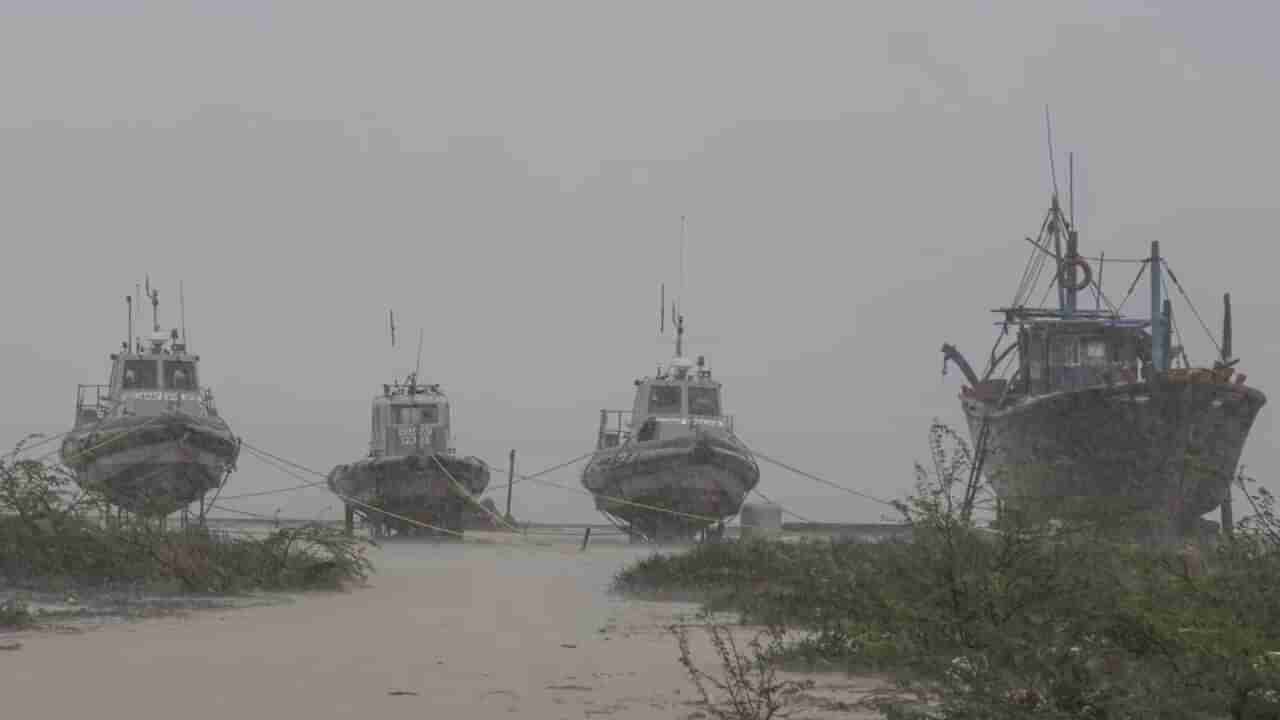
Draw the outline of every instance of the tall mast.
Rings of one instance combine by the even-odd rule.
[[[1059,311],[1065,316],[1070,316],[1071,301],[1068,297],[1068,288],[1060,282],[1065,266],[1064,262],[1066,257],[1063,246],[1060,207],[1056,189],[1052,196],[1050,214],[1049,230],[1054,242],[1054,256],[1058,273],[1053,280],[1057,285],[1057,291],[1059,302]]]
[[[420,369],[424,332],[422,328],[420,329],[417,358],[413,379],[410,389],[410,397],[412,398],[416,396],[419,380],[418,375]],[[414,414],[415,451],[421,452],[422,429],[422,414],[417,405],[413,406]]]
[[[1069,177],[1068,190],[1069,216],[1064,218],[1067,235],[1067,262],[1074,262],[1078,256],[1078,232],[1074,223],[1074,153],[1069,153]],[[1072,287],[1067,290],[1068,312],[1072,316],[1077,311],[1078,292],[1075,288],[1076,280],[1076,267],[1072,265],[1068,275]]]
[[[1162,271],[1159,240],[1151,242],[1150,271],[1150,287],[1151,305],[1150,309],[1152,348],[1152,366],[1155,371],[1162,372],[1167,369],[1167,353],[1168,349],[1164,344],[1166,337],[1164,325],[1164,318],[1162,292]]]
[[[143,314],[141,300],[143,296],[141,283],[135,283],[135,293],[134,297],[138,298],[139,304],[134,308],[135,318],[139,326],[142,326]],[[131,337],[130,342],[133,349],[131,352],[136,351],[140,347],[140,343],[139,339],[135,337]]]
[[[1076,288],[1076,266],[1069,263],[1067,277],[1070,285],[1066,290],[1067,305],[1066,310],[1068,317],[1074,315],[1077,309],[1078,290]],[[1068,263],[1074,262],[1078,256],[1078,234],[1074,228],[1068,224],[1066,248],[1066,259]]]
[[[1232,326],[1231,303],[1230,293],[1225,293],[1223,297],[1224,310],[1223,311],[1223,320],[1221,354],[1222,355],[1221,362],[1225,364],[1230,362],[1232,358]]]
[[[674,306],[674,321],[676,328],[676,357],[683,357],[684,318],[682,305],[683,295],[686,285],[686,265],[685,261],[687,237],[687,216],[681,215],[680,255],[679,259],[680,281]]]

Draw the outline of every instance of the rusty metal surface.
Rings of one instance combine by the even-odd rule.
[[[1266,399],[1261,391],[1238,384],[1199,381],[1175,375],[1151,384],[1144,382],[1041,395],[999,409],[970,397],[961,397],[971,437],[976,445],[984,421],[988,424],[987,455],[984,469],[1000,498],[1013,503],[1026,499],[1043,504],[1075,498],[1116,500],[1114,506],[1161,513],[1179,533],[1193,530],[1199,516],[1218,507],[1229,490],[1248,434]]]
[[[461,522],[462,511],[472,503],[451,483],[450,476],[475,499],[485,491],[490,479],[490,469],[476,458],[426,453],[421,455],[404,455],[389,457],[371,457],[349,464],[338,465],[328,474],[327,483],[331,491],[388,511],[433,524],[438,520],[451,528]]]

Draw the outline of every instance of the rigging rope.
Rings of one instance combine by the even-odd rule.
[[[1222,352],[1221,346],[1200,315],[1194,304],[1181,285],[1171,267],[1162,258],[1161,261],[1169,277],[1185,300],[1217,351],[1218,355],[1221,356]]]
[[[819,522],[806,517],[792,511],[788,508],[773,500],[757,489],[753,489],[753,493],[759,496],[767,502],[777,506],[781,509],[781,511],[794,517],[804,522],[813,523],[817,524]]]
[[[1145,261],[1139,268],[1125,296],[1118,307],[1117,312],[1124,307],[1132,295],[1139,281],[1147,269],[1149,261]]]

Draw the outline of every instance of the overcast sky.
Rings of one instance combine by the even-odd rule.
[[[706,355],[747,444],[804,470],[882,497],[906,492],[934,416],[961,428],[958,372],[940,377],[942,341],[981,361],[995,337],[989,309],[1010,301],[1050,195],[1043,107],[1051,105],[1062,179],[1068,150],[1077,153],[1076,211],[1085,254],[1140,257],[1154,238],[1216,333],[1222,291],[1232,291],[1240,369],[1264,392],[1279,388],[1275,237],[1278,7],[1270,3],[1144,3],[560,2],[69,2],[0,1],[0,233],[6,251],[0,285],[0,447],[30,432],[62,432],[73,422],[75,384],[105,382],[109,360],[127,332],[124,298],[147,273],[160,290],[162,326],[178,325],[177,283],[185,282],[187,330],[224,415],[248,442],[323,472],[366,453],[370,399],[381,384],[413,368],[418,326],[427,330],[422,373],[453,398],[456,448],[502,467],[515,447],[520,471],[533,472],[591,450],[600,407],[630,408],[634,380],[671,355],[671,341],[658,336],[659,283],[678,283],[680,215],[688,215],[686,311],[691,353]],[[821,521],[878,521],[885,509],[763,463],[760,489],[796,513]],[[574,469],[548,477],[573,491],[529,483],[515,487],[514,514],[536,522],[598,519]],[[337,515],[335,497],[321,489],[233,502],[247,511]],[[1270,407],[1264,408],[1245,450],[1245,464],[1265,480],[1279,468]],[[226,495],[297,484],[245,453]],[[1193,361],[1211,362],[1213,349],[1179,297],[1174,300]],[[1123,296],[1135,267],[1112,264],[1103,271],[1107,293]],[[397,310],[403,346],[393,353],[385,330],[388,307]],[[1126,309],[1145,314],[1145,285]]]

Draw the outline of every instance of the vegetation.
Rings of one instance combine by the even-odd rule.
[[[814,685],[813,681],[782,680],[778,679],[778,668],[772,657],[784,648],[784,639],[781,629],[776,626],[768,627],[748,641],[745,648],[740,648],[731,630],[712,621],[709,614],[705,614],[702,624],[707,630],[713,648],[721,665],[725,670],[723,678],[699,668],[694,661],[687,629],[676,624],[669,628],[677,639],[681,663],[686,669],[705,706],[720,720],[768,720],[789,715],[784,710],[790,698]]]
[[[802,638],[764,654],[770,660],[852,670],[887,669],[918,702],[886,701],[880,710],[898,718],[1126,718],[1280,718],[1280,529],[1272,495],[1241,478],[1254,513],[1230,536],[1207,548],[1161,549],[1126,541],[1116,527],[1124,518],[1097,518],[1052,526],[1023,524],[1007,518],[996,528],[982,528],[977,519],[995,498],[973,470],[973,457],[964,441],[942,425],[931,430],[932,468],[917,466],[915,492],[896,508],[912,529],[910,538],[879,543],[754,541],[701,546],[681,556],[653,556],[620,572],[614,586],[625,592],[692,592],[711,608],[737,611],[746,623],[764,625],[777,638],[783,629],[799,631]],[[736,666],[754,661],[750,653],[733,653],[723,664],[730,680]],[[707,621],[708,633],[724,629]]]
[[[136,586],[171,587],[190,593],[233,593],[256,590],[337,589],[348,583],[364,581],[372,569],[362,541],[320,524],[275,530],[264,537],[236,536],[199,526],[171,530],[154,520],[115,517],[100,491],[79,486],[63,469],[37,460],[18,459],[19,449],[0,461],[0,579],[12,585]],[[0,624],[22,615],[16,605],[0,609]]]
[[[18,598],[14,598],[0,603],[0,629],[15,628],[21,628],[33,624],[34,619],[26,602]]]

